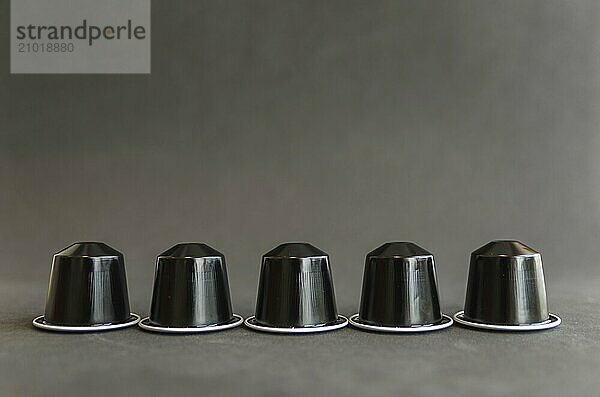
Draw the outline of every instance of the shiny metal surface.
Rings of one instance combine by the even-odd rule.
[[[230,322],[218,324],[214,324],[205,326],[173,327],[169,327],[153,325],[148,316],[141,320],[138,324],[140,328],[146,331],[161,333],[181,334],[190,333],[205,333],[221,331],[237,327],[244,323],[244,318],[236,314],[233,314],[233,318]]]
[[[122,323],[131,320],[124,259],[122,254],[105,244],[98,242],[77,242],[54,255],[44,317],[44,322],[55,325],[75,326],[104,325]]]
[[[235,320],[233,316],[225,258],[223,254],[209,246],[201,243],[183,243],[176,245],[163,253],[157,258],[152,300],[149,320],[150,325],[166,327],[201,327],[226,324]]]
[[[432,324],[442,321],[433,254],[413,243],[407,242],[393,242],[384,244],[366,255],[361,300],[358,321],[368,325],[394,327],[407,327]]]
[[[456,322],[467,327],[493,331],[512,332],[520,332],[539,331],[546,330],[558,327],[562,323],[562,319],[555,314],[549,312],[549,319],[545,321],[536,323],[512,325],[483,323],[469,320],[464,317],[464,311],[458,311],[453,317]]]
[[[441,330],[451,327],[455,321],[451,317],[444,314],[442,314],[442,320],[433,324],[410,326],[389,326],[373,325],[365,323],[359,320],[359,314],[354,315],[349,317],[349,323],[355,328],[367,331],[386,333],[416,333],[429,332]]]
[[[329,325],[335,324],[338,320],[334,289],[330,268],[329,258],[326,253],[308,243],[286,243],[275,248],[263,256],[257,298],[255,320],[259,325],[271,327],[309,327]]]
[[[34,327],[49,331],[59,332],[80,333],[104,331],[117,330],[117,329],[126,328],[138,324],[140,320],[140,316],[134,313],[131,313],[129,319],[125,322],[105,324],[87,325],[76,326],[70,325],[57,325],[46,322],[43,315],[35,318],[32,322]]]
[[[489,243],[473,252],[471,256],[464,311],[464,316],[467,320],[489,324],[510,325],[515,325],[539,323],[549,320],[542,260],[540,253],[520,242],[511,240],[498,240]]]

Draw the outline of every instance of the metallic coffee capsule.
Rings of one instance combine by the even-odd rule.
[[[361,301],[358,315],[351,316],[350,321],[353,326],[367,330],[387,332],[416,332],[431,331],[445,328],[452,325],[452,319],[442,314],[440,308],[436,274],[433,255],[424,249],[411,242],[390,242],[383,245],[366,255]]]
[[[498,240],[487,244],[472,253],[471,257],[464,310],[455,314],[455,320],[464,325],[478,328],[513,331],[541,330],[558,326],[562,320],[548,311],[542,260],[540,253],[520,242],[509,240]]]
[[[142,320],[139,324],[145,330],[160,332],[181,333],[216,331],[236,327],[244,321],[240,316],[233,314],[230,295],[227,272],[224,255],[206,244],[198,243],[184,243],[178,244],[161,254],[157,259],[151,308],[149,317]]]
[[[286,243],[275,248],[263,256],[258,291],[255,316],[246,320],[246,325],[256,330],[269,332],[290,333],[323,332],[344,327],[347,323],[347,319],[338,315],[328,255],[324,252],[308,243]]]
[[[105,244],[98,242],[80,242],[75,243],[54,255],[45,310],[45,314],[34,319],[33,324],[39,328],[55,331],[79,332],[100,331],[121,328],[136,324],[140,317],[130,312],[124,258],[122,254]]]

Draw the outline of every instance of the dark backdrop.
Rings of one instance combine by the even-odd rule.
[[[22,283],[33,294],[27,310],[41,312],[52,254],[77,240],[101,240],[125,253],[134,310],[147,313],[156,254],[181,241],[203,241],[226,254],[234,305],[244,316],[252,313],[261,254],[284,241],[308,241],[330,253],[340,309],[348,315],[357,309],[364,254],[388,240],[411,240],[435,253],[444,311],[456,310],[462,303],[469,253],[493,238],[516,238],[542,251],[552,309],[554,290],[596,284],[600,275],[597,264],[600,217],[599,55],[600,5],[593,1],[258,1],[204,1],[152,2],[152,75],[9,75],[9,1],[0,0],[0,36],[0,277],[7,282]]]

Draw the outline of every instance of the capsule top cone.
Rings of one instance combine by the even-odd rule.
[[[214,257],[223,257],[224,255],[218,251],[204,243],[180,243],[170,248],[159,255],[159,257],[184,258],[191,258]]]
[[[121,253],[102,242],[77,242],[56,253],[55,256],[64,257],[117,257],[121,255]]]
[[[512,240],[495,240],[481,247],[473,252],[471,255],[489,257],[507,257],[530,256],[539,255],[539,252],[528,246],[518,241]]]
[[[325,252],[308,243],[295,242],[293,243],[285,243],[278,246],[265,254],[264,257],[298,258],[319,257],[328,256]]]
[[[419,246],[411,242],[389,242],[384,244],[367,254],[367,257],[392,258],[403,258],[423,256],[432,256],[431,253]]]

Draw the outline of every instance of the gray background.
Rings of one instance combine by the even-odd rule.
[[[0,61],[0,279],[0,393],[8,395],[192,394],[268,396],[319,394],[363,395],[595,395],[599,391],[600,339],[597,252],[600,223],[600,138],[598,131],[600,96],[600,5],[593,1],[439,1],[413,2],[383,1],[226,1],[153,2],[152,14],[152,75],[10,76],[8,56]],[[240,329],[211,335],[172,337],[143,333],[135,329],[102,334],[58,335],[35,331],[28,323],[42,312],[52,254],[77,240],[102,240],[125,253],[133,309],[145,315],[148,311],[155,256],[179,241],[205,241],[226,254],[235,311],[246,316],[252,314],[261,254],[284,241],[308,240],[331,255],[340,312],[352,315],[358,306],[364,254],[387,240],[412,240],[435,253],[444,311],[450,314],[462,306],[469,252],[495,238],[516,238],[543,252],[550,308],[566,322],[554,331],[532,334],[495,334],[462,329],[412,336],[367,334],[350,329],[324,335],[297,337],[263,335]],[[9,54],[9,0],[0,0],[0,53]]]

